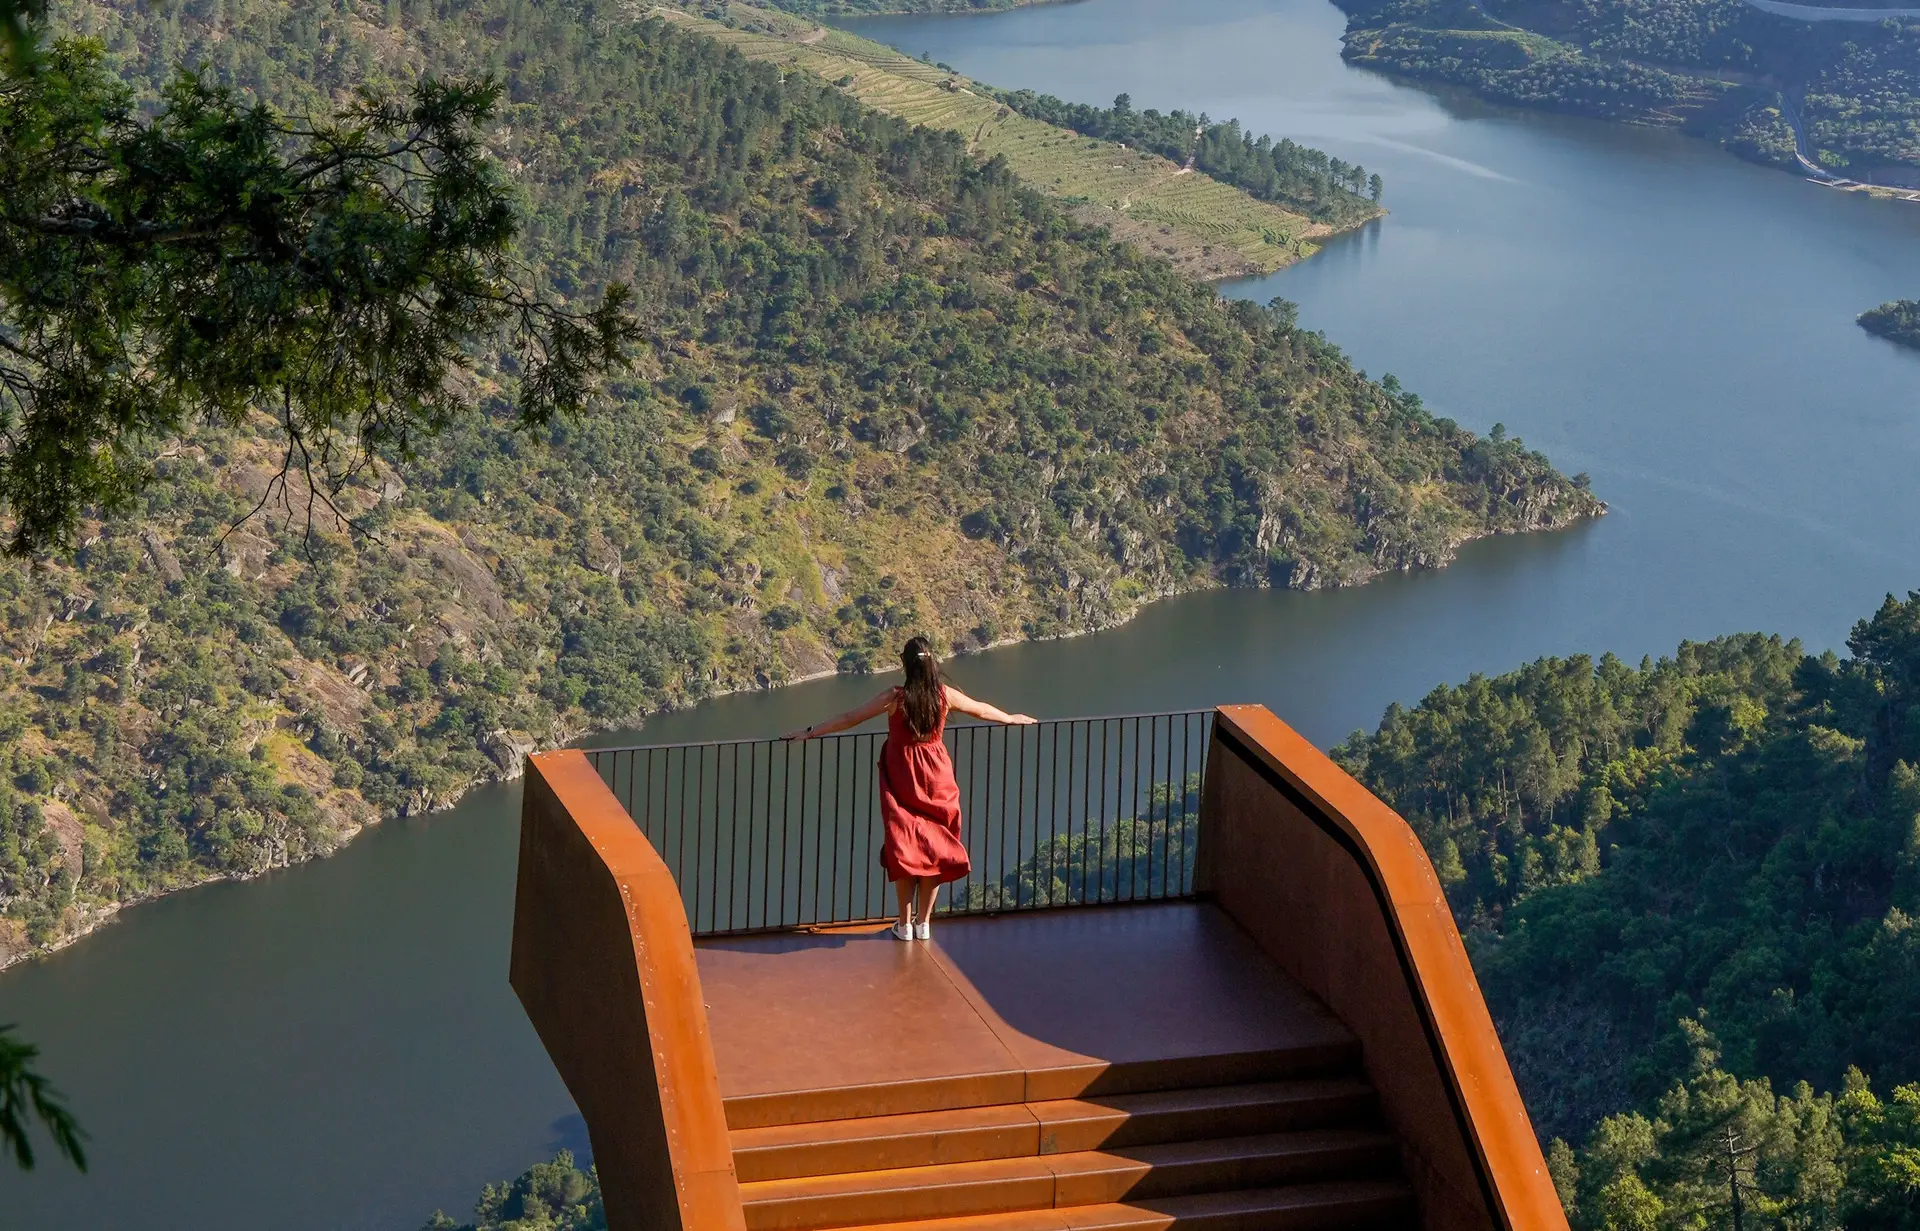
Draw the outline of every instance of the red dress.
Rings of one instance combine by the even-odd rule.
[[[907,722],[896,691],[896,702],[888,714],[888,736],[882,748],[879,767],[880,804],[884,830],[880,861],[890,881],[914,878],[932,878],[944,883],[965,877],[971,866],[962,836],[959,791],[950,757],[942,737],[947,708],[943,700],[936,725],[928,738],[918,738]]]

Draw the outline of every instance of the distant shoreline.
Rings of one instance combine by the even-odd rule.
[[[339,831],[331,845],[295,861],[247,874],[214,873],[151,893],[91,906],[83,924],[48,945],[0,954],[0,978],[12,967],[52,955],[120,920],[127,909],[222,882],[244,882],[336,856],[366,831],[395,821],[444,813],[458,806],[472,791],[487,786],[511,784],[524,776],[524,759],[509,772],[475,778],[434,799],[428,807],[382,815]],[[643,730],[647,721],[661,715],[686,711],[726,697],[751,693],[768,693],[836,676],[867,679],[899,669],[891,666],[858,673],[834,669],[798,674],[762,685],[752,684],[715,690],[689,705],[658,710],[643,716],[637,726],[615,724],[572,731],[555,743],[536,745],[528,754],[581,746],[584,740],[622,730]],[[1149,607],[1196,594],[1225,589],[1262,590],[1287,589],[1270,585],[1236,586],[1215,582],[1185,586],[1142,599],[1122,618],[1101,625],[1043,637],[1008,636],[976,648],[950,652],[948,659],[967,658],[1016,645],[1074,640],[1119,628],[1142,616]],[[1602,501],[1596,511],[1553,525],[1525,531],[1493,530],[1461,538],[1445,561],[1423,569],[1381,570],[1349,584],[1326,587],[1340,589],[1357,588],[1394,572],[1436,571],[1451,566],[1460,548],[1474,542],[1516,534],[1555,533],[1605,516],[1609,507]]]
[[[1895,17],[1920,17],[1920,8],[1854,8],[1830,7],[1791,3],[1786,0],[1743,0],[1751,7],[1777,16],[1812,22],[1855,22],[1874,23]]]

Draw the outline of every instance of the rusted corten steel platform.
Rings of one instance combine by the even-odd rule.
[[[1210,905],[1186,901],[953,920],[937,927],[931,944],[905,944],[874,930],[698,943],[696,949],[748,1227],[864,1227],[912,1217],[968,1215],[980,1227],[1153,1226],[1203,1197],[1220,1213],[1274,1216],[1277,1199],[1326,1219],[1411,1221],[1414,1201],[1362,1073],[1356,1037],[1272,964],[1233,922]]]
[[[808,1231],[1090,1231],[1095,1228],[1407,1228],[1565,1231],[1566,1223],[1435,876],[1406,824],[1262,708],[1226,707],[1214,726],[1199,818],[1196,894],[1184,900],[1067,907],[936,921],[931,943],[902,943],[872,925],[694,940],[673,877],[579,753],[534,757],[528,781],[512,980],[587,1121],[613,1231]]]

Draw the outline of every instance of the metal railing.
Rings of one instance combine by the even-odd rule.
[[[972,872],[942,893],[941,912],[959,914],[1192,896],[1200,797],[1214,712],[1206,710],[1046,721],[1031,726],[949,725],[944,737],[955,765]],[[775,739],[585,750],[592,763],[676,876],[695,935],[715,935],[867,921],[892,916],[895,899],[878,862],[882,833],[876,768],[885,732],[855,732],[795,743]]]

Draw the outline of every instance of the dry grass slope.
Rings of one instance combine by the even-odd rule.
[[[1152,154],[1093,139],[1018,114],[974,90],[972,81],[868,40],[786,16],[733,3],[733,26],[668,7],[658,11],[737,48],[750,58],[797,67],[839,83],[863,103],[920,125],[960,133],[981,157],[1001,156],[1021,179],[1063,203],[1078,216],[1109,226],[1117,237],[1165,257],[1189,275],[1208,280],[1272,272],[1319,251],[1313,240],[1332,234],[1333,229]]]

